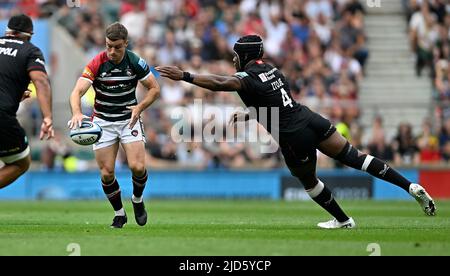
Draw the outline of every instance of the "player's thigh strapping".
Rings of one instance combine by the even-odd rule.
[[[23,129],[15,117],[5,116],[1,113],[0,120],[0,128],[2,129],[2,133],[0,136],[0,160],[6,164],[10,164],[20,160],[26,157],[30,154],[30,150],[27,137]]]

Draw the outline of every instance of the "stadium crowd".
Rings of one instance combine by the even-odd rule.
[[[427,72],[432,81],[433,89],[433,96],[436,105],[433,119],[424,122],[423,130],[423,134],[415,139],[416,149],[410,151],[415,153],[418,162],[430,162],[443,160],[447,162],[450,160],[450,87],[449,82],[450,72],[449,68],[450,50],[450,2],[443,0],[404,0],[409,28],[411,50],[415,53],[416,69],[417,76],[420,77]]]
[[[449,161],[450,155],[450,108],[439,108],[442,130],[437,132],[434,124],[426,119],[421,136],[415,137],[410,126],[406,124],[399,126],[398,134],[392,142],[386,140],[381,119],[375,118],[370,141],[362,145],[362,129],[358,124],[359,113],[358,98],[359,85],[365,74],[365,66],[369,56],[364,25],[365,8],[356,0],[221,0],[217,1],[205,0],[81,0],[81,9],[71,9],[65,0],[13,0],[0,2],[0,18],[5,18],[20,10],[36,18],[54,16],[91,58],[104,49],[104,29],[110,22],[119,21],[128,28],[132,50],[147,60],[150,65],[177,65],[194,73],[232,74],[235,70],[231,62],[233,44],[240,36],[257,33],[263,37],[265,44],[265,58],[282,70],[289,80],[292,94],[296,100],[327,117],[335,123],[339,131],[352,140],[353,144],[385,160],[394,162],[398,165],[414,165],[426,162]],[[223,111],[241,104],[233,93],[212,93],[188,84],[159,79],[161,86],[161,99],[145,113],[143,118],[147,133],[149,166],[163,168],[189,167],[198,169],[209,168],[239,168],[248,167],[271,168],[281,166],[280,153],[262,154],[254,143],[195,142],[174,143],[170,137],[175,123],[172,112],[181,106],[195,111],[194,99],[201,99],[204,110],[212,106],[220,107]],[[442,103],[450,102],[448,55],[449,12],[444,0],[404,0],[410,24],[412,50],[417,53],[417,74],[422,74],[422,68],[428,65],[432,70],[437,98]],[[42,153],[43,164],[48,168],[55,167],[55,156],[63,156],[66,160],[72,156],[72,148],[65,143],[64,134]],[[225,116],[212,116],[193,114],[200,117],[203,125],[219,119],[224,131],[227,124]],[[335,166],[329,159],[321,157],[318,164],[323,167]],[[428,31],[435,28],[437,33],[434,37]],[[91,107],[87,106],[83,110],[88,114]]]

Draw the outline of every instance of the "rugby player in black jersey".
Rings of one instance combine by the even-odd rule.
[[[86,67],[75,87],[70,98],[70,102],[73,116],[69,123],[69,128],[75,128],[79,126],[84,118],[81,108],[81,98],[92,85],[95,91],[95,101],[93,121],[100,125],[103,131],[101,139],[93,146],[97,163],[101,173],[102,187],[116,214],[110,227],[117,228],[122,228],[127,221],[127,216],[122,204],[120,187],[115,175],[115,164],[119,146],[122,145],[127,157],[128,166],[132,172],[133,194],[131,199],[137,224],[143,226],[147,221],[147,213],[144,206],[143,193],[148,177],[147,171],[145,167],[145,139],[143,126],[140,117],[141,112],[147,108],[159,97],[160,88],[146,61],[127,49],[128,43],[128,30],[121,24],[117,22],[106,28],[106,50],[98,54]],[[142,101],[138,103],[136,97],[136,88],[139,82],[147,89],[147,94]]]
[[[52,125],[52,93],[45,67],[45,61],[41,50],[30,42],[33,32],[33,22],[27,15],[19,14],[10,19],[7,26],[6,35],[0,38],[0,153],[0,160],[5,164],[0,169],[0,189],[6,187],[27,171],[31,163],[30,150],[27,137],[24,130],[20,125],[16,117],[16,113],[19,107],[21,100],[29,97],[27,88],[31,80],[36,88],[37,97],[42,114],[43,121],[41,125],[40,136],[41,141],[45,136],[48,140],[53,137],[54,133]]]
[[[331,122],[292,99],[287,81],[281,71],[262,60],[264,51],[262,38],[255,35],[241,37],[234,46],[234,57],[233,61],[237,72],[234,76],[227,76],[191,74],[173,66],[161,66],[155,68],[162,76],[178,81],[182,80],[213,91],[236,91],[246,106],[257,110],[261,107],[278,107],[279,113],[276,131],[270,127],[273,123],[269,122],[265,127],[277,139],[286,163],[293,176],[297,177],[303,184],[310,197],[334,217],[330,221],[319,223],[318,227],[331,229],[340,228],[352,228],[356,226],[355,221],[342,210],[334,198],[330,190],[316,177],[317,150],[337,160],[350,167],[367,172],[376,177],[389,182],[402,188],[413,196],[419,203],[426,215],[435,215],[436,210],[435,203],[422,186],[410,182],[384,162],[370,155],[364,154],[354,147],[338,132]],[[232,122],[250,119],[249,114],[241,113],[234,113]]]

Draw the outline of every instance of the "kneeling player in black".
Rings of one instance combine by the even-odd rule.
[[[22,14],[14,16],[9,20],[6,33],[6,36],[0,38],[0,125],[1,132],[0,137],[0,159],[5,165],[0,168],[0,189],[6,187],[27,171],[30,165],[30,150],[25,132],[17,120],[16,115],[20,101],[28,96],[24,95],[31,80],[35,86],[43,117],[43,121],[41,128],[40,138],[43,139],[46,135],[48,139],[53,137],[51,102],[51,90],[48,78],[46,73],[44,59],[42,53],[36,46],[29,42],[33,33],[33,24],[31,19],[27,16]]]
[[[238,72],[233,76],[201,75],[193,75],[188,72],[183,72],[179,68],[171,66],[157,67],[162,76],[175,80],[183,80],[214,91],[237,91],[239,95],[247,107],[254,107],[257,111],[261,107],[278,107],[279,115],[278,130],[271,129],[271,122],[264,127],[274,136],[274,131],[278,131],[279,137],[278,142],[287,165],[293,176],[295,176],[302,182],[311,198],[333,216],[332,220],[317,224],[322,228],[352,228],[356,226],[354,220],[346,215],[335,200],[330,190],[316,176],[317,149],[329,156],[353,168],[365,171],[378,178],[382,179],[400,187],[411,194],[419,203],[426,215],[435,215],[436,208],[434,202],[422,186],[410,182],[382,161],[372,156],[364,154],[352,146],[335,128],[329,121],[308,108],[297,103],[292,99],[286,79],[280,71],[262,60],[264,50],[262,39],[258,36],[253,35],[240,38],[234,46],[235,55],[233,61]],[[243,114],[235,114],[233,120],[238,121],[242,119],[247,120],[250,116]]]

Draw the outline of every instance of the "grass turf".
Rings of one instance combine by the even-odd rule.
[[[114,214],[106,201],[68,202],[0,202],[0,255],[69,255],[67,245],[74,242],[80,245],[82,255],[174,255],[231,256],[253,255],[257,256],[290,255],[370,255],[367,247],[372,242],[380,245],[382,255],[450,255],[450,201],[437,201],[438,213],[437,217],[428,217],[423,214],[417,203],[410,201],[403,202],[383,201],[342,201],[341,205],[357,222],[358,229],[321,230],[316,227],[317,222],[329,219],[328,215],[313,202],[298,202],[243,200],[152,200],[146,203],[149,214],[149,223],[144,227],[136,226],[131,204],[125,204],[128,216],[128,224],[122,229],[109,229]]]

